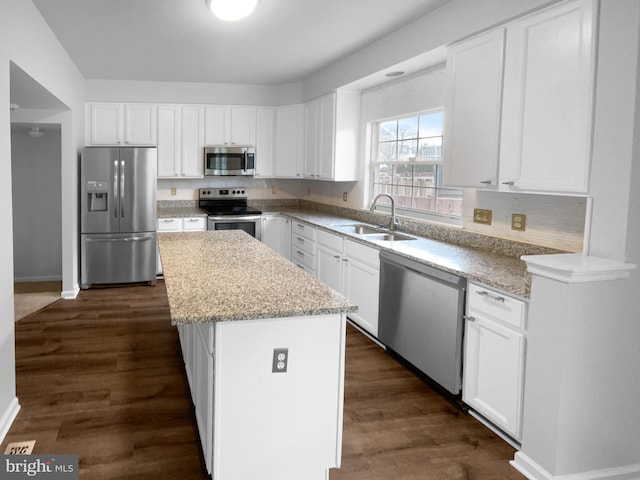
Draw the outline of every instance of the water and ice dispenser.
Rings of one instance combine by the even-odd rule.
[[[108,194],[109,184],[105,181],[88,181],[86,186],[87,202],[87,210],[91,212],[108,211],[108,200],[109,192]]]

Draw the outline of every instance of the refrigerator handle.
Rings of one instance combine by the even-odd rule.
[[[114,206],[114,218],[118,218],[118,203],[119,202],[115,201],[118,197],[118,161],[114,159],[113,166],[114,177],[113,180],[113,199],[112,203]]]
[[[120,200],[121,214],[121,218],[124,218],[125,214],[125,161],[121,159],[120,166],[121,170],[120,175],[120,180],[121,184],[120,189]]]

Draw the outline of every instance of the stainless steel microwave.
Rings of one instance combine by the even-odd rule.
[[[253,176],[255,171],[255,148],[250,146],[208,146],[204,147],[204,172],[205,176]]]

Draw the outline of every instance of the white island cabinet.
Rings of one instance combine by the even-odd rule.
[[[342,439],[346,313],[356,310],[356,306],[242,230],[224,231],[158,233],[172,321],[178,328],[206,464],[210,474],[215,480],[327,480],[330,468],[340,468]]]

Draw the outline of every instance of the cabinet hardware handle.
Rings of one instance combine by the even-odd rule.
[[[463,316],[464,319],[470,322],[474,322],[476,321],[475,317],[471,316],[465,316],[467,315]]]
[[[476,293],[481,296],[483,296],[489,298],[489,299],[499,303],[503,303],[505,302],[505,298],[501,296],[495,295],[491,295],[489,292],[485,291],[477,291]]]
[[[340,257],[340,255],[334,255],[334,258],[339,259]]]
[[[348,262],[348,259],[344,258],[346,259],[342,259],[343,262]]]
[[[303,256],[304,256],[304,253],[299,250],[296,251],[298,255]]]
[[[505,182],[502,182],[503,185],[513,186],[515,185],[515,181],[509,181]]]
[[[485,180],[479,182],[482,184],[490,185],[494,182],[493,181],[489,179],[490,180]]]
[[[299,242],[304,243],[304,239],[300,237],[296,237]]]

